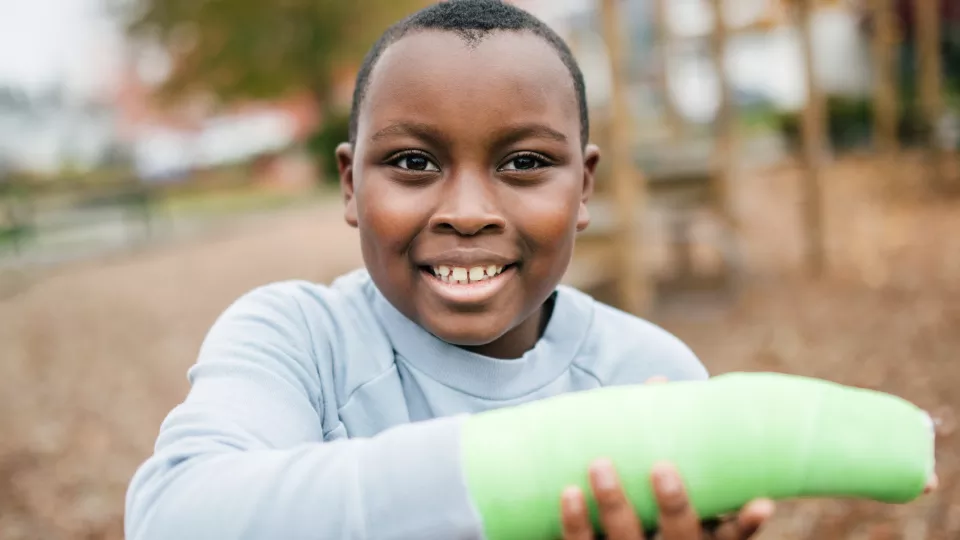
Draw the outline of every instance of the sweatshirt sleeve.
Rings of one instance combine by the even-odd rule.
[[[186,399],[163,421],[153,454],[135,473],[127,492],[125,525],[126,539],[332,539],[482,538],[480,520],[466,490],[460,459],[461,417],[439,419],[394,428],[371,438],[323,442],[322,413],[319,366],[331,359],[315,357],[330,348],[312,345],[311,332],[318,334],[324,330],[309,327],[293,294],[277,285],[253,291],[228,308],[212,327],[188,376],[192,387]]]

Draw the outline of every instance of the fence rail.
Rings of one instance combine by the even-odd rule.
[[[59,252],[82,250],[81,244],[135,247],[153,240],[160,227],[168,222],[167,203],[175,200],[218,193],[227,194],[253,186],[253,181],[244,175],[225,180],[155,184],[145,183],[134,177],[95,183],[79,181],[73,182],[62,181],[48,182],[0,180],[0,258],[11,255],[20,256],[29,248],[42,244],[55,256]]]

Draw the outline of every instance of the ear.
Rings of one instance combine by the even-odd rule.
[[[590,222],[590,217],[587,204],[594,191],[596,172],[600,158],[600,150],[595,144],[590,144],[585,148],[584,155],[582,193],[577,222],[577,231],[582,231],[586,229]]]
[[[355,190],[353,158],[353,148],[351,144],[347,143],[341,143],[336,149],[336,156],[338,167],[341,191],[345,204],[344,214],[345,220],[351,227],[358,227],[358,216],[356,203]]]

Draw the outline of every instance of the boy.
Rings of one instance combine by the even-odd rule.
[[[464,488],[459,462],[458,431],[463,415],[606,385],[641,383],[657,375],[673,380],[706,378],[707,372],[688,348],[663,330],[558,284],[571,258],[575,234],[590,223],[585,204],[592,190],[599,151],[587,143],[589,130],[582,75],[562,39],[526,12],[493,0],[461,0],[434,5],[393,26],[374,46],[359,73],[353,104],[350,141],[337,150],[348,223],[359,229],[366,269],[340,278],[330,288],[302,282],[276,283],[251,292],[229,307],[212,327],[190,372],[191,392],[163,423],[153,456],[137,471],[127,497],[128,538],[323,538],[481,538],[484,533]],[[641,539],[641,526],[626,502],[608,461],[600,461],[589,471],[608,539]],[[702,531],[674,471],[665,466],[654,475],[665,539],[701,538]],[[571,540],[592,538],[582,492],[570,488],[562,495],[564,535]],[[716,530],[718,538],[748,538],[772,509],[762,500]]]

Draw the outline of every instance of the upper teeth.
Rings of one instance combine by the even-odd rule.
[[[495,276],[502,272],[504,267],[496,265],[476,266],[468,268],[440,265],[432,268],[434,274],[445,282],[456,283],[467,283],[485,280]]]

